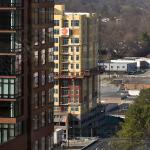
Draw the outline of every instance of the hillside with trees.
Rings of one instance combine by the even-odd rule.
[[[150,52],[150,45],[149,41],[145,38],[145,36],[150,37],[150,1],[148,0],[56,0],[56,4],[58,2],[64,2],[66,6],[66,10],[69,11],[76,11],[97,12],[101,17],[101,23],[100,21],[101,32],[100,37],[101,41],[101,53],[106,56],[105,59],[116,58],[118,58],[126,56],[147,56]]]

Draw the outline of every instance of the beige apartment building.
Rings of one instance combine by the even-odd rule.
[[[92,119],[93,118],[89,117],[90,111],[97,107],[97,77],[98,73],[96,65],[97,61],[98,41],[98,31],[97,18],[96,14],[92,13],[85,13],[65,12],[65,6],[61,4],[62,5],[55,5],[54,24],[54,61],[55,65],[54,69],[55,75],[54,98],[54,118],[55,128],[60,128],[64,129],[64,137],[68,139],[68,135],[72,137],[80,136],[89,135],[87,128],[92,128]]]

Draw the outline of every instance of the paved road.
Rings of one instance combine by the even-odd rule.
[[[99,141],[92,145],[88,148],[85,150],[107,150],[108,146],[107,149],[105,145],[107,145],[106,141],[103,141],[99,140]]]

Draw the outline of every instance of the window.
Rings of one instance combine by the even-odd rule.
[[[75,68],[74,67],[74,64],[71,64],[71,69]]]
[[[45,106],[46,102],[46,92],[44,91],[42,91],[42,97],[41,101],[42,99],[41,105],[44,106]]]
[[[76,47],[76,52],[79,52],[79,47]]]
[[[113,66],[110,67],[113,68]]]
[[[54,19],[53,9],[49,8],[48,9],[48,21],[47,19],[48,23],[53,21],[54,20],[53,17]],[[51,0],[47,0],[50,1],[51,1]],[[52,0],[53,1],[55,0]]]
[[[54,60],[58,60],[58,55],[54,55]]]
[[[117,66],[117,70],[118,69],[121,67]]]
[[[79,97],[76,97],[75,99],[75,103],[78,103],[79,101]]]
[[[42,86],[44,86],[46,82],[45,71],[43,71],[41,72],[42,76],[42,81],[41,79],[42,83]]]
[[[47,41],[52,42],[53,42],[53,28],[48,28],[48,36],[49,40]]]
[[[46,148],[46,139],[47,138],[43,137],[41,139],[41,149],[39,150],[45,150]]]
[[[54,38],[54,43],[59,43],[59,39],[58,38]]]
[[[16,69],[16,73],[20,74],[22,70],[22,55],[18,55],[20,54],[16,55],[16,64],[15,65]]]
[[[79,111],[78,106],[73,106],[75,107],[71,107],[71,111]]]
[[[45,44],[46,38],[46,32],[44,28],[42,30],[42,35],[41,36],[42,40],[42,44]]]
[[[79,55],[76,55],[76,60],[79,60]]]
[[[78,90],[75,91],[77,96],[79,94],[79,90]]]
[[[77,79],[75,82],[75,86],[78,86],[79,85],[79,81]]]
[[[67,90],[62,90],[62,94],[64,95],[68,95],[69,93],[69,91]]]
[[[49,109],[48,112],[48,122],[49,124],[53,122],[53,109]],[[60,109],[57,107],[55,107],[54,107],[54,110],[56,108],[56,110]]]
[[[40,150],[39,147],[39,141],[37,139],[34,143],[33,148],[33,150]]]
[[[15,137],[23,134],[23,122],[19,122],[15,124],[0,124],[0,144],[8,141],[9,140],[16,138]]]
[[[74,50],[74,47],[71,47],[71,52],[75,51]]]
[[[71,103],[75,102],[74,101],[74,97],[71,97],[70,100]]]
[[[64,20],[63,23],[63,27],[68,27],[69,25],[69,24],[68,20]]]
[[[68,47],[64,47],[63,49],[63,53],[68,53]]]
[[[39,31],[38,30],[34,30],[34,44],[35,46],[38,45],[39,41]]]
[[[45,63],[45,50],[44,48],[41,52],[41,64],[44,65]]]
[[[63,87],[68,86],[69,86],[69,84],[68,80],[63,80],[62,82],[62,86],[65,86]]]
[[[33,106],[36,110],[38,108],[39,104],[39,98],[38,93],[34,93],[33,104]]]
[[[72,54],[71,56],[71,60],[74,60],[74,58]]]
[[[69,39],[67,38],[63,38],[63,42],[62,40],[63,44],[63,45],[67,45],[69,41]]]
[[[51,71],[48,75],[48,82],[50,83],[54,82],[54,73],[51,73]]]
[[[15,79],[0,79],[0,98],[15,98],[15,87],[16,89],[15,84]]]
[[[53,62],[54,59],[53,50],[54,49],[50,48],[48,50],[48,62]]]
[[[73,96],[74,93],[74,90],[70,90],[70,92]]]
[[[59,34],[59,29],[54,29],[54,34],[57,35]]]
[[[41,114],[41,127],[45,127],[46,123],[46,114],[47,113],[43,112]]]
[[[39,9],[37,8],[35,8],[33,13],[34,15],[33,20],[34,18],[33,22],[34,20],[34,24],[38,24],[39,22]]]
[[[38,129],[39,125],[39,116],[38,115],[34,115],[33,120],[33,129],[36,130]]]
[[[56,69],[58,69],[58,63],[56,63],[54,64]]]
[[[59,26],[59,20],[54,20],[54,26]]]
[[[55,79],[54,84],[57,85],[59,84],[57,83],[59,83],[57,79]]]
[[[39,81],[39,76],[38,72],[35,72],[33,75],[33,85],[34,87],[38,87]]]
[[[71,22],[71,26],[79,26],[79,20],[72,20]]]
[[[34,54],[34,65],[37,66],[38,64],[38,60],[39,56],[38,55],[38,51],[35,51]]]
[[[54,93],[57,94],[58,94],[58,89],[54,89]]]
[[[79,42],[79,38],[71,38],[71,43],[76,44],[80,43]]]
[[[50,90],[49,88],[48,95],[48,101],[49,103],[53,102],[54,98],[54,89],[52,87]]]
[[[41,24],[45,24],[46,22],[46,9],[44,8],[39,8],[40,18],[40,20]]]
[[[58,46],[56,46],[52,49],[55,51],[53,52],[58,51]]]
[[[54,102],[58,102],[58,98],[54,97]]]
[[[79,69],[79,64],[76,64],[76,69]]]

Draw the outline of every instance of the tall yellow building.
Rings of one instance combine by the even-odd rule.
[[[90,110],[91,110],[97,106],[97,74],[98,74],[96,65],[97,61],[98,41],[98,31],[97,18],[96,14],[92,13],[81,13],[65,12],[65,5],[55,5],[54,24],[54,56],[55,70],[54,68],[55,75],[54,98],[54,116],[55,128],[64,128],[64,137],[67,138],[67,135],[76,136],[88,135],[89,134],[87,130],[88,126],[87,123],[87,119],[89,122],[89,114]]]

